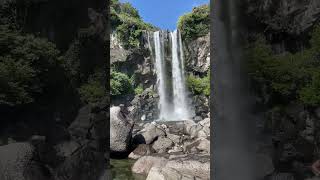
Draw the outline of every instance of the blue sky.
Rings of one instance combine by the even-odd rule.
[[[191,12],[193,7],[209,3],[209,0],[120,0],[120,2],[128,2],[132,4],[139,12],[140,16],[142,17],[144,21],[152,24],[162,29],[167,29],[172,30],[176,29],[176,25],[179,17],[180,16],[188,12]]]

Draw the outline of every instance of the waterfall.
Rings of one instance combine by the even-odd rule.
[[[160,112],[159,115],[159,119],[162,120],[170,119],[169,103],[167,99],[166,82],[166,71],[164,59],[164,42],[162,37],[160,31],[156,31],[158,32],[154,32],[154,36],[155,56],[155,64],[157,76],[157,85],[159,97],[159,101],[158,106]]]
[[[172,44],[172,73],[173,87],[173,91],[174,99],[173,99],[175,118],[178,119],[189,119],[190,117],[187,100],[184,71],[184,61],[182,43],[181,36],[178,30],[173,31],[175,32],[171,32]]]
[[[214,118],[212,122],[213,133],[213,160],[210,165],[215,169],[212,170],[213,174],[212,178],[219,180],[253,180],[257,179],[255,173],[257,172],[254,167],[263,167],[262,164],[255,165],[255,146],[253,138],[255,137],[254,132],[255,127],[252,126],[252,114],[250,114],[250,99],[248,94],[247,79],[243,71],[242,46],[241,41],[244,37],[241,31],[242,29],[239,21],[241,13],[240,12],[242,6],[241,1],[227,0],[216,0],[213,6],[214,17],[213,32],[213,42],[214,57],[211,64],[213,65],[214,73],[212,77],[213,81],[213,98]]]

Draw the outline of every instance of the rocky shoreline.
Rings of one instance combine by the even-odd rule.
[[[147,180],[157,179],[162,180],[173,179],[177,180],[182,179],[193,179],[195,178],[203,180],[210,179],[210,119],[207,118],[198,122],[191,120],[177,121],[175,122],[171,121],[167,122],[161,121],[133,123],[133,121],[127,118],[125,108],[115,106],[110,108],[111,118],[111,137],[110,141],[111,149],[111,153],[113,157],[126,157],[137,160],[134,164],[132,168],[133,173],[145,175]]]

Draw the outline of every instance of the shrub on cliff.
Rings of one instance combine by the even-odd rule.
[[[59,69],[63,69],[61,57],[59,59],[59,52],[53,44],[44,39],[38,38],[32,35],[22,35],[14,30],[9,30],[7,26],[0,25],[0,104],[13,105],[26,104],[32,102],[45,91],[50,91],[49,85],[55,83],[51,81],[56,75],[55,73],[59,72]]]
[[[145,23],[141,18],[138,12],[131,4],[127,2],[125,3],[121,3],[117,0],[113,0],[111,3],[111,21],[112,29],[115,30],[116,34],[123,44],[125,48],[129,49],[130,48],[134,48],[139,47],[140,38],[143,30],[152,30],[156,28],[149,23]]]
[[[188,41],[188,40],[192,40],[205,35],[209,33],[210,29],[209,30],[210,24],[210,20],[209,16],[210,14],[210,10],[209,5],[201,5],[203,6],[195,7],[192,11],[192,12],[186,14],[180,17],[178,21],[178,29],[182,31],[181,32],[182,38]]]
[[[132,87],[132,82],[131,82],[129,77],[126,74],[112,70],[111,73],[110,88],[111,86],[111,95],[114,96],[118,96],[122,95],[133,94],[134,92],[133,85]]]
[[[294,101],[300,101],[304,104],[313,106],[316,105],[320,105],[320,88],[319,84],[320,78],[320,67],[318,46],[320,48],[320,30],[318,26],[312,34],[311,43],[311,48],[294,54],[290,53],[285,53],[278,55],[273,55],[271,48],[262,37],[258,37],[257,40],[249,45],[246,51],[246,58],[248,61],[248,68],[253,87],[258,94],[264,101],[266,103],[285,104]]]
[[[83,84],[78,90],[81,100],[86,103],[96,103],[100,101],[105,95],[106,97],[106,89],[105,89],[103,81],[105,81],[104,77],[102,73],[105,73],[101,70],[96,70],[96,72],[88,78],[88,82]]]
[[[211,95],[210,94],[210,81],[209,72],[208,75],[206,77],[200,78],[202,77],[197,77],[193,75],[188,76],[187,79],[187,86],[190,91],[195,95],[199,95],[203,94],[207,96]]]

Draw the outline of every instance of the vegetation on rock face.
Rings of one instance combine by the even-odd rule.
[[[138,85],[134,90],[135,94],[138,95],[142,94],[144,90],[142,85]]]
[[[189,75],[187,78],[187,86],[190,91],[195,95],[199,95],[203,94],[207,96],[210,96],[210,79],[209,72],[207,76],[202,78],[194,76],[195,75]]]
[[[112,70],[111,73],[110,88],[111,86],[111,94],[112,96],[116,96],[123,95],[132,94],[134,91],[131,80],[130,79],[126,74]]]
[[[132,48],[139,47],[139,44],[142,33],[145,30],[153,30],[156,28],[150,24],[143,22],[137,10],[129,3],[121,3],[117,0],[112,0],[111,5],[111,21],[112,29],[115,30],[116,34],[123,44],[125,48]]]
[[[102,72],[97,70],[97,72],[89,77],[88,82],[82,85],[78,90],[81,98],[83,102],[90,103],[96,103],[103,98],[106,94],[106,90],[104,86],[103,85],[102,81],[106,81],[102,78],[105,77],[100,73]]]
[[[178,21],[178,29],[181,30],[181,35],[183,39],[187,41],[192,40],[205,35],[209,33],[210,31],[210,20],[209,16],[210,14],[210,10],[209,5],[201,5],[203,6],[195,7],[192,11],[192,12],[186,14],[180,17]]]
[[[273,55],[271,48],[262,37],[258,37],[256,41],[248,46],[246,53],[247,58],[249,61],[249,74],[252,80],[254,88],[263,99],[265,103],[278,104],[288,103],[292,101],[299,101],[306,105],[312,105],[310,106],[320,105],[320,69],[319,52],[318,50],[320,46],[320,28],[317,26],[312,34],[311,43],[311,48],[298,52],[294,54],[290,53],[286,53],[278,55]]]
[[[7,26],[0,25],[0,30],[0,104],[15,105],[26,104],[34,101],[37,95],[43,92],[48,86],[50,79],[50,77],[54,77],[57,68],[62,68],[62,62],[63,63],[59,57],[59,52],[53,43],[51,43],[44,39],[38,38],[32,35],[22,35],[13,30],[9,30]]]

